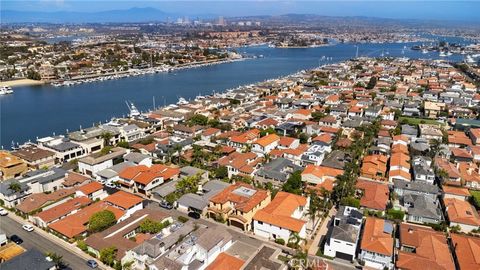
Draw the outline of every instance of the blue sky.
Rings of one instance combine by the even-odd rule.
[[[1,9],[32,11],[77,11],[90,12],[138,7],[153,7],[169,13],[188,15],[203,14],[213,14],[227,16],[270,15],[277,15],[291,13],[315,14],[333,16],[360,16],[407,19],[446,20],[469,21],[480,22],[480,1],[392,1],[388,0],[378,1],[365,1],[359,0],[341,1],[297,1],[293,0],[287,1],[258,0],[242,1],[227,0],[207,1],[167,1],[161,0],[141,1],[104,0],[100,1],[86,0],[33,0],[29,1],[17,0],[1,0]]]

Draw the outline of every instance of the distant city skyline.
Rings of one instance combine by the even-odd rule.
[[[471,22],[480,22],[480,17],[477,12],[480,8],[480,1],[348,1],[258,1],[254,0],[248,1],[237,1],[231,0],[225,1],[130,1],[108,0],[99,1],[56,0],[34,0],[30,1],[2,1],[1,10],[13,10],[25,12],[93,12],[151,7],[173,15],[182,16],[218,16],[229,17],[244,16],[277,15],[296,13],[301,14],[313,14],[329,16],[358,16],[399,19],[434,20],[447,20]]]

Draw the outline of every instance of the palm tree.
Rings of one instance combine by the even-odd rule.
[[[10,183],[8,188],[13,191],[15,192],[19,192],[21,190],[21,186],[20,183],[16,182],[11,182],[13,183]]]
[[[297,248],[299,245],[300,240],[301,242],[301,238],[297,232],[293,232],[290,234],[289,241],[287,242],[292,243],[293,243],[295,248]]]
[[[104,141],[104,146],[109,146],[110,144],[110,139],[114,136],[109,132],[103,132],[101,135],[101,137]]]

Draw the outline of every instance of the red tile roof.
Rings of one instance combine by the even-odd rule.
[[[250,211],[264,200],[270,195],[266,190],[258,189],[248,184],[240,182],[237,183],[228,187],[221,192],[210,198],[210,202],[223,204],[227,202],[232,202],[235,206],[235,208],[245,213]],[[246,187],[244,188],[252,189],[256,191],[251,197],[239,195],[234,192],[235,190],[242,187]]]
[[[363,207],[384,211],[386,209],[389,199],[389,190],[388,185],[382,183],[370,181],[363,180],[359,180],[356,184],[356,188],[363,190],[363,195],[360,201],[360,205]]]
[[[361,249],[364,250],[388,256],[393,256],[393,248],[394,240],[391,234],[384,231],[385,220],[372,217],[367,217],[365,223],[362,239],[361,245]]]
[[[47,210],[45,210],[37,214],[36,217],[41,218],[44,222],[48,223],[59,218],[67,215],[75,210],[77,210],[84,206],[85,206],[91,203],[91,201],[88,197],[83,196],[74,198]]]
[[[124,191],[117,191],[117,192],[105,198],[104,201],[115,206],[122,208],[126,210],[142,202],[143,202],[143,198]]]
[[[108,210],[114,213],[117,220],[124,215],[124,211],[109,205],[104,202],[100,201],[84,208],[78,212],[65,218],[48,225],[49,228],[69,238],[72,238],[83,233],[87,230],[87,225],[91,216],[96,213],[104,210]]]
[[[205,270],[240,270],[245,262],[245,261],[242,260],[236,257],[230,255],[226,253],[222,252],[217,257],[211,264],[209,264]]]
[[[93,182],[86,184],[77,189],[83,193],[88,196],[89,195],[95,192],[103,189],[103,185],[98,182],[94,181]]]
[[[290,193],[280,191],[276,195],[274,199],[264,208],[257,211],[253,218],[256,220],[266,223],[274,225],[278,227],[287,229],[291,231],[300,232],[306,223],[306,221],[292,217],[293,213],[295,212],[298,207],[303,206],[302,207],[306,206],[307,200],[306,198],[301,196]]]
[[[457,234],[451,234],[452,244],[454,247],[454,251],[456,255],[460,270],[480,269],[480,238],[476,237],[469,236]]]

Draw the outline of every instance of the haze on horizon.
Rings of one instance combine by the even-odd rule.
[[[124,10],[134,8],[154,8],[175,16],[223,16],[227,17],[273,15],[292,14],[312,14],[328,16],[357,16],[400,19],[431,20],[443,20],[473,22],[480,22],[480,17],[477,13],[480,9],[480,1],[365,1],[361,0],[347,1],[297,1],[293,0],[287,1],[252,0],[248,1],[225,0],[221,1],[165,1],[161,0],[139,1],[111,0],[94,1],[90,0],[83,1],[75,0],[42,0],[14,1],[1,1],[0,10],[13,10],[23,12],[95,12],[117,10]]]

